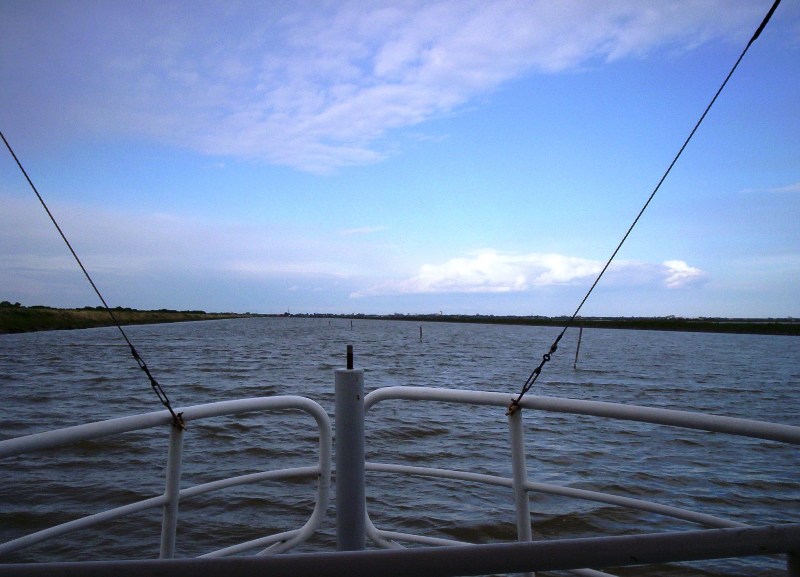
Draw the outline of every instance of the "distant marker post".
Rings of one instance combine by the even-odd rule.
[[[579,354],[582,336],[583,329],[582,325],[579,329],[579,334],[578,339],[575,356],[573,367],[575,370],[577,367],[577,365]]]

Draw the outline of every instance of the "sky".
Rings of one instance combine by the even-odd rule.
[[[571,316],[629,227],[772,4],[772,0],[444,1],[348,2],[0,0],[0,128],[110,306],[266,313],[421,313]],[[800,0],[783,0],[579,314],[587,316],[800,317]],[[7,150],[0,152],[0,300],[61,307],[95,306],[100,303]]]

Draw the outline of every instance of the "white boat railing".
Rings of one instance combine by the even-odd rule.
[[[159,559],[170,559],[174,557],[179,501],[206,493],[235,486],[302,477],[318,478],[315,506],[306,523],[301,528],[265,537],[207,554],[211,556],[228,555],[260,547],[270,547],[264,553],[279,553],[290,549],[307,540],[320,526],[328,508],[332,454],[332,429],[329,417],[320,405],[309,399],[297,396],[276,396],[243,399],[192,406],[179,409],[186,423],[208,418],[245,413],[296,409],[310,414],[316,421],[319,440],[319,456],[317,464],[311,466],[258,472],[214,481],[181,489],[182,451],[186,432],[171,426],[172,416],[167,410],[97,422],[25,436],[0,442],[0,458],[64,446],[72,443],[156,427],[169,427],[170,435],[166,470],[165,489],[163,494],[67,522],[0,544],[0,556],[58,536],[152,508],[163,507],[163,515]]]
[[[538,482],[528,481],[525,463],[525,448],[522,409],[537,410],[657,424],[795,444],[800,444],[800,427],[735,418],[680,411],[594,401],[538,396],[526,396],[519,402],[520,408],[508,415],[512,468],[512,477],[507,477],[410,465],[366,462],[364,471],[448,479],[506,487],[514,491],[518,542],[532,541],[528,494],[537,492],[609,504],[671,517],[715,528],[742,528],[748,526],[742,523],[690,510],[623,496]],[[368,411],[378,403],[391,400],[419,401],[507,407],[511,399],[508,394],[491,392],[420,387],[396,386],[378,389],[366,395],[364,411]],[[465,545],[461,542],[378,529],[368,518],[365,530],[368,537],[381,547],[390,548],[400,547],[397,540],[432,545]],[[594,570],[585,569],[574,572],[583,575],[608,575]]]
[[[160,561],[130,561],[91,563],[0,564],[0,576],[34,574],[37,568],[63,571],[59,574],[137,574],[182,575],[201,571],[204,575],[226,577],[232,572],[243,575],[260,573],[323,576],[345,569],[349,575],[400,574],[459,575],[548,570],[570,570],[585,577],[608,575],[591,568],[783,553],[787,555],[787,574],[800,577],[800,524],[750,527],[740,522],[641,499],[532,481],[527,476],[523,415],[529,411],[547,411],[679,427],[800,445],[800,427],[695,413],[592,401],[536,396],[525,396],[508,418],[512,477],[393,463],[378,463],[365,461],[365,418],[375,418],[375,405],[388,401],[434,402],[507,407],[512,397],[504,393],[405,386],[380,388],[364,395],[363,370],[336,370],[337,553],[307,553],[276,556],[307,540],[320,526],[328,506],[332,453],[332,432],[329,415],[313,400],[294,396],[255,398],[182,408],[185,421],[250,411],[298,409],[313,415],[319,430],[319,462],[312,466],[255,473],[181,489],[181,452],[185,433],[172,429],[164,494],[60,525],[0,545],[0,555],[37,542],[151,507],[164,507]],[[378,529],[369,518],[365,498],[366,472],[440,478],[505,488],[513,492],[518,543],[470,545],[454,540]],[[204,557],[222,557],[265,546],[258,560],[226,559],[174,560],[176,522],[179,501],[210,491],[242,484],[294,477],[318,477],[317,500],[309,520],[299,529],[265,537],[209,553]],[[664,515],[698,524],[711,529],[588,539],[562,539],[544,542],[532,540],[529,494],[537,492],[593,501]],[[166,410],[154,413],[89,424],[0,442],[0,458],[27,452],[144,428],[169,425],[172,416]],[[448,545],[442,548],[403,548],[401,541],[422,545]],[[394,551],[364,551],[367,537],[379,547]]]

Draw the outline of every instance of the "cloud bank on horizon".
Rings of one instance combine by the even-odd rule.
[[[465,257],[458,257],[438,265],[424,264],[416,276],[405,280],[382,282],[352,296],[461,292],[470,293],[497,293],[530,291],[534,287],[566,285],[588,286],[604,268],[604,262],[556,254],[503,254],[487,249]],[[607,282],[632,286],[647,284],[659,284],[670,289],[687,288],[704,281],[707,273],[680,260],[670,260],[657,265],[630,261],[614,261],[609,268]]]
[[[155,272],[165,274],[188,265],[199,276],[232,276],[253,280],[284,276],[300,279],[324,278],[329,279],[370,278],[370,271],[379,267],[382,254],[367,250],[354,260],[342,256],[358,254],[359,237],[383,233],[383,227],[340,230],[342,242],[300,246],[290,238],[299,238],[297,231],[244,227],[223,222],[209,223],[163,214],[137,214],[121,223],[107,211],[87,211],[80,207],[60,205],[57,211],[68,225],[74,246],[86,247],[82,258],[94,272],[128,277]],[[350,297],[461,293],[494,293],[525,292],[539,287],[569,285],[587,287],[601,271],[606,262],[552,253],[511,254],[485,249],[438,264],[423,264],[417,274],[401,280],[383,280],[351,293]],[[0,213],[0,243],[7,246],[17,242],[21,245],[15,255],[0,255],[0,261],[6,268],[19,268],[36,275],[44,282],[55,272],[75,272],[74,262],[41,226],[43,219],[37,207],[13,197],[2,198],[7,210]],[[614,261],[604,279],[613,286],[659,286],[669,289],[689,288],[705,281],[707,273],[678,259],[656,264],[632,261]],[[102,245],[94,245],[93,237],[103,237]]]

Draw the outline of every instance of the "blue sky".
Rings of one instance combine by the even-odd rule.
[[[269,2],[0,1],[0,127],[111,305],[246,312],[571,314],[771,5],[771,0],[616,1]],[[800,2],[784,0],[585,307],[584,315],[800,316]],[[94,306],[98,302],[7,152],[0,155],[0,299],[29,305]]]

